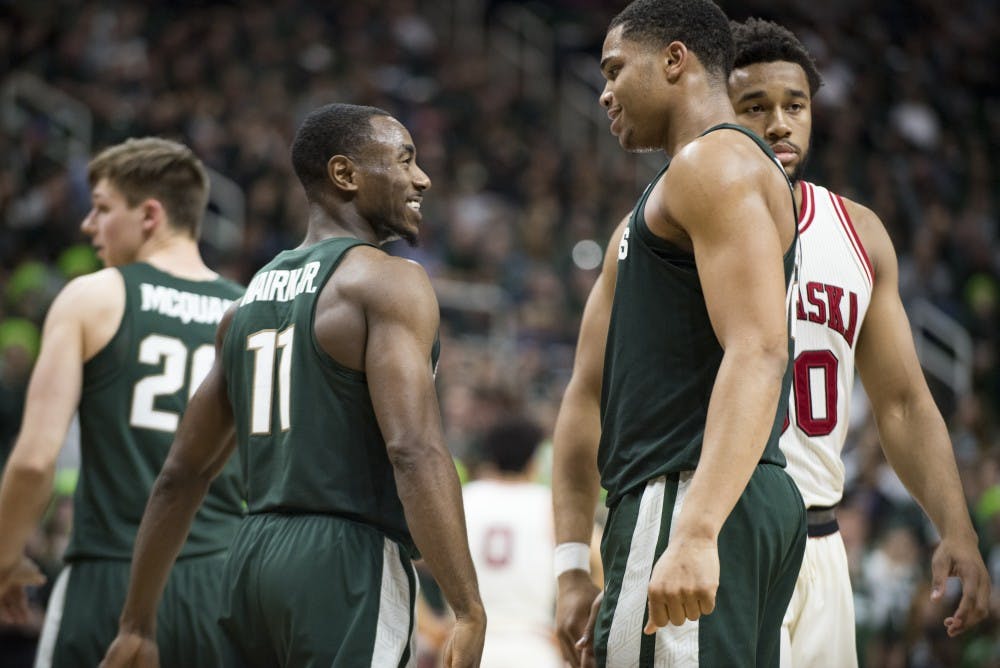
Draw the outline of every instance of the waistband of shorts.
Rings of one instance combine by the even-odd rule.
[[[815,506],[807,508],[807,533],[810,538],[815,538],[827,536],[835,533],[839,531],[839,526],[836,517],[836,506],[829,506],[825,507]]]

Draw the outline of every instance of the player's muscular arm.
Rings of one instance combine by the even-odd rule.
[[[939,598],[946,576],[961,576],[964,597],[957,612],[947,623],[951,636],[959,633],[982,619],[987,612],[990,582],[978,550],[978,541],[970,520],[946,425],[928,389],[915,349],[907,317],[898,293],[898,264],[891,241],[882,224],[871,211],[852,202],[846,202],[848,212],[857,227],[874,266],[875,280],[870,304],[859,336],[856,363],[873,408],[883,449],[888,461],[910,492],[928,514],[941,535],[942,543],[935,555],[933,566],[935,594]]]
[[[431,353],[439,322],[438,304],[427,276],[419,265],[395,258],[386,258],[378,269],[378,281],[367,281],[363,302],[368,329],[365,357],[365,371],[375,414],[387,448],[408,525],[415,542],[457,617],[453,649],[457,665],[477,665],[482,648],[485,618],[468,544],[459,480],[450,454],[445,446],[431,364]]]
[[[6,588],[8,576],[21,562],[25,543],[43,513],[51,495],[56,460],[79,402],[85,361],[96,352],[95,346],[104,347],[110,335],[99,341],[99,333],[87,331],[94,320],[111,321],[116,328],[124,306],[124,291],[120,276],[116,271],[108,270],[74,280],[63,289],[51,305],[45,321],[40,352],[29,383],[21,429],[6,467],[0,489],[0,594]]]
[[[669,622],[676,624],[713,610],[719,571],[717,538],[722,526],[746,486],[767,441],[778,404],[782,379],[787,365],[786,292],[782,255],[794,232],[789,193],[778,171],[758,154],[716,141],[683,149],[652,194],[646,216],[654,233],[669,221],[690,236],[709,317],[724,354],[710,398],[700,460],[666,552],[656,564],[650,586],[650,631]],[[775,218],[783,187],[788,221]]]
[[[156,608],[171,568],[186,539],[191,523],[207,492],[212,481],[221,470],[235,448],[234,421],[222,364],[222,343],[237,305],[233,305],[222,319],[216,334],[216,356],[213,366],[187,405],[165,463],[154,484],[136,538],[128,593],[121,617],[119,639],[126,635],[139,636],[149,641],[155,638]],[[115,653],[110,650],[108,659],[112,659]]]
[[[570,542],[589,543],[593,528],[593,511],[598,501],[599,481],[596,460],[601,431],[600,406],[605,348],[616,281],[619,246],[628,218],[617,226],[606,251],[602,271],[592,288],[583,313],[572,374],[561,403],[553,435],[553,499],[557,543]]]
[[[591,290],[583,314],[572,375],[562,401],[554,430],[552,483],[556,538],[558,543],[590,543],[593,532],[594,510],[598,501],[600,487],[597,466],[597,453],[601,434],[600,405],[605,348],[616,281],[619,249],[628,220],[628,216],[617,226],[606,251],[602,271]],[[597,590],[585,570],[569,570],[559,576],[559,592],[556,617],[557,631],[563,656],[575,666],[580,664],[576,643],[584,635],[588,618]]]

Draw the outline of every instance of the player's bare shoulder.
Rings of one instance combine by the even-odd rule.
[[[72,279],[59,293],[51,305],[46,320],[46,327],[65,326],[79,327],[83,347],[84,359],[89,359],[109,342],[118,328],[125,310],[125,286],[121,273],[112,267]]]
[[[739,132],[719,130],[700,137],[684,146],[671,161],[670,167],[657,188],[660,192],[657,202],[661,216],[691,234],[691,225],[710,226],[716,221],[724,221],[732,218],[731,214],[755,203],[766,205],[772,212],[788,210],[791,193],[778,165],[749,137]],[[783,236],[791,237],[794,232],[794,223],[789,215]]]
[[[339,288],[345,295],[356,299],[361,303],[375,304],[386,300],[403,304],[410,300],[430,297],[434,300],[434,293],[427,273],[420,264],[411,260],[391,255],[380,249],[369,246],[360,246],[351,250],[344,259],[339,270]]]

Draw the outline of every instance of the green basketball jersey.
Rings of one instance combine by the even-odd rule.
[[[153,482],[165,460],[176,429],[189,398],[212,366],[215,355],[215,331],[228,306],[242,294],[242,287],[228,280],[191,281],[170,275],[142,262],[119,267],[127,293],[121,324],[109,343],[84,366],[80,406],[81,470],[75,494],[72,537],[67,552],[67,560],[95,558],[130,559],[136,532]],[[216,479],[196,517],[180,556],[188,557],[215,553],[228,547],[242,517],[242,489],[238,461],[231,461]]]
[[[696,469],[699,459],[710,397],[723,354],[709,318],[693,254],[685,251],[650,232],[644,220],[644,208],[652,188],[668,169],[669,161],[646,189],[632,212],[619,249],[616,286],[605,356],[601,404],[602,432],[598,456],[602,485],[608,491],[607,504],[612,507],[623,494],[660,475]],[[785,460],[777,444],[787,404],[779,400],[771,434],[760,461],[785,466]],[[785,282],[790,284],[796,264],[797,230],[795,240],[784,255]],[[752,137],[774,162],[778,169],[782,169],[770,149],[754,134],[738,126],[724,124],[708,130],[733,129]],[[790,375],[786,370],[781,397],[787,397]],[[795,222],[794,203],[789,212]]]
[[[384,441],[375,416],[365,374],[338,364],[320,347],[314,332],[316,303],[320,293],[347,252],[357,245],[371,245],[352,237],[329,238],[307,247],[281,252],[254,276],[234,316],[223,346],[223,360],[244,469],[250,513],[328,514],[373,526],[411,550],[412,544]]]

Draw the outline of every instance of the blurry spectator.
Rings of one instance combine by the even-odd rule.
[[[474,481],[466,485],[463,492],[470,545],[484,606],[490,612],[482,664],[483,668],[555,668],[562,665],[553,630],[555,595],[552,556],[555,545],[550,488],[532,482],[534,455],[544,433],[537,425],[522,418],[506,418],[487,431],[480,444]]]

